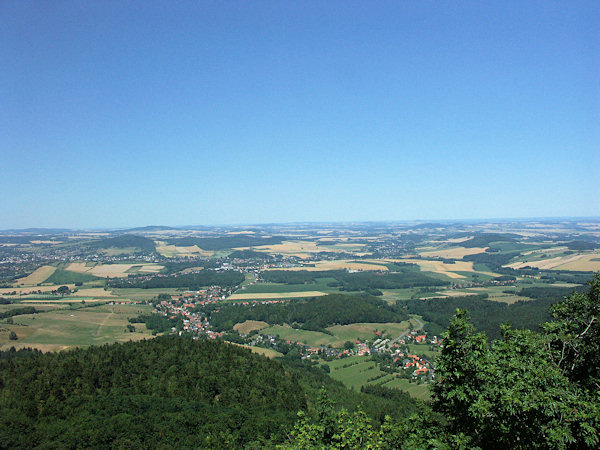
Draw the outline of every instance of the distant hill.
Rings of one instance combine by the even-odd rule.
[[[123,230],[121,231],[130,232],[144,232],[161,231],[176,230],[177,228],[166,226],[146,226],[142,227],[137,227]]]
[[[110,238],[106,238],[92,242],[88,245],[93,248],[107,249],[110,248],[138,248],[142,251],[152,252],[156,249],[154,241],[145,237],[129,234],[125,234],[120,236]]]

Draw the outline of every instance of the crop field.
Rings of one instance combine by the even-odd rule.
[[[335,379],[342,382],[343,384],[352,389],[359,390],[361,386],[368,384],[380,382],[386,377],[392,378],[393,376],[381,371],[377,366],[375,362],[369,360],[368,356],[355,356],[357,357],[345,358],[327,362],[331,370],[329,375]]]
[[[234,325],[233,329],[241,334],[248,334],[253,331],[258,330],[269,327],[268,323],[262,321],[246,320],[247,321]]]
[[[273,349],[264,348],[255,346],[245,345],[229,342],[230,344],[245,348],[251,350],[253,353],[260,354],[267,357],[271,359],[284,356],[283,354]]]
[[[237,291],[236,293],[271,293],[294,292],[321,291],[322,292],[338,292],[337,288],[328,286],[327,284],[336,280],[332,278],[318,278],[315,283],[297,284],[269,283],[256,283],[251,285],[247,285]]]
[[[232,300],[249,300],[272,299],[300,298],[308,297],[312,297],[321,296],[327,295],[327,293],[318,291],[306,291],[302,292],[291,292],[269,293],[237,293],[232,295],[227,299]]]
[[[143,305],[100,305],[102,306],[73,309],[64,309],[36,314],[14,316],[14,325],[1,324],[3,331],[0,332],[0,348],[5,349],[13,346],[38,348],[44,351],[57,350],[73,347],[85,347],[91,345],[100,345],[105,343],[144,339],[153,337],[146,329],[144,324],[135,324],[136,332],[126,332],[127,319],[138,315],[143,312],[150,312],[152,307]],[[18,337],[18,341],[8,341],[8,335],[9,331],[15,331]]]
[[[582,257],[574,261],[569,262],[556,267],[556,269],[568,270],[581,271],[600,271],[600,253],[594,253],[590,254],[582,255]]]
[[[314,262],[314,266],[308,266],[285,268],[275,268],[270,270],[305,271],[318,271],[339,270],[343,270],[347,269],[351,270],[372,271],[389,271],[388,267],[382,263],[363,262],[352,260],[326,260],[322,261],[318,261]]]
[[[92,266],[90,266],[85,263],[79,262],[81,263],[70,263],[66,270],[70,271],[90,274],[99,277],[104,278],[109,277],[113,278],[118,277],[127,277],[129,273],[128,272],[133,267],[140,266],[142,267],[137,268],[137,273],[156,273],[165,267],[154,264],[99,264]]]
[[[35,270],[35,271],[26,277],[16,280],[15,285],[36,285],[43,282],[53,274],[56,269],[54,266],[44,265]]]
[[[119,298],[128,299],[134,301],[138,301],[149,300],[156,297],[160,294],[170,294],[174,295],[183,293],[176,288],[155,288],[151,289],[131,288],[113,288],[110,292],[115,296]]]
[[[16,295],[25,295],[39,293],[37,292],[47,293],[57,289],[57,286],[36,286],[32,287],[22,287],[4,288],[0,288],[0,295],[9,295],[13,292],[16,292]],[[75,284],[68,284],[67,286],[71,289],[75,288]]]
[[[532,255],[534,257],[529,258],[505,265],[507,267],[517,269],[528,266],[535,267],[541,269],[554,269],[571,270],[594,271],[600,270],[600,253],[586,253],[585,254],[567,255],[559,256],[543,259],[539,259]]]
[[[434,257],[438,257],[450,259],[462,259],[464,256],[476,254],[483,253],[489,248],[487,247],[474,247],[470,248],[462,247],[455,247],[453,248],[447,248],[431,250],[423,251],[419,252],[419,255],[424,258]]]
[[[338,243],[330,245],[319,245],[314,241],[284,241],[280,244],[266,245],[250,247],[243,247],[235,248],[235,250],[243,250],[250,249],[263,252],[281,254],[291,256],[297,256],[301,258],[310,256],[316,253],[325,251],[334,252],[349,252],[358,251],[364,247],[364,244],[356,243]]]
[[[214,252],[201,249],[197,245],[191,246],[185,246],[165,245],[156,248],[156,251],[161,255],[169,258],[179,256],[190,256],[188,255],[209,257],[214,254]]]

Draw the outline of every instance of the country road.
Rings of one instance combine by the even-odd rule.
[[[393,340],[388,343],[388,347],[390,347],[395,343],[407,335],[411,330],[407,330],[399,336]],[[417,321],[419,325],[418,328],[413,329],[413,331],[416,331],[421,329],[424,327],[424,323],[415,317],[411,317],[416,321]]]

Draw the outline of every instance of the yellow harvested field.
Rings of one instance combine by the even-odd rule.
[[[272,293],[256,293],[234,294],[227,298],[233,300],[250,300],[273,299],[298,298],[323,296],[328,294],[318,291],[306,291],[304,292],[294,292]]]
[[[0,288],[0,294],[6,295],[15,292],[19,295],[24,295],[41,292],[42,293],[50,292],[57,289],[57,286],[35,286],[31,287],[22,287],[4,288]],[[73,284],[69,284],[67,285],[70,289],[74,289],[75,285]]]
[[[78,288],[79,290],[70,296],[89,297],[109,297],[113,296],[112,292],[104,290],[103,288],[90,288],[86,289]]]
[[[442,291],[436,292],[439,294],[443,296],[450,297],[459,297],[472,295],[476,295],[479,293],[475,292],[465,291],[445,290],[446,291]]]
[[[291,256],[296,256],[301,258],[310,256],[315,253],[326,251],[331,252],[347,252],[353,249],[357,250],[363,247],[366,244],[358,243],[339,243],[329,246],[320,246],[314,241],[285,241],[280,244],[268,245],[249,247],[243,247],[235,248],[235,250],[244,250],[251,249],[262,252],[283,254]]]
[[[260,329],[269,327],[269,324],[263,321],[246,320],[245,322],[234,325],[233,329],[239,333],[247,334],[255,330],[260,330]]]
[[[17,342],[15,343],[11,342],[0,346],[0,350],[7,350],[13,347],[17,350],[25,348],[33,348],[39,350],[44,353],[47,352],[55,352],[65,350],[71,347],[67,345],[55,344],[41,344],[37,343],[33,344],[29,343],[21,343]]]
[[[84,300],[86,303],[92,303],[105,302],[109,299],[87,299],[85,300],[75,299],[69,296],[69,297],[58,298],[57,300],[22,300],[21,303],[42,304],[47,304],[51,301],[52,303],[59,304],[79,303]]]
[[[580,259],[566,263],[556,267],[558,269],[566,270],[583,271],[600,271],[600,254],[598,253],[593,254],[581,255],[582,257]]]
[[[385,265],[366,262],[356,262],[352,260],[327,260],[321,261],[314,262],[314,266],[309,266],[285,268],[279,268],[267,269],[270,270],[277,270],[300,271],[304,270],[309,271],[343,270],[346,269],[368,271],[388,271],[389,269]]]
[[[550,258],[537,261],[520,261],[506,265],[506,267],[517,269],[527,266],[543,269],[563,268],[563,266],[572,267],[565,270],[594,270],[592,269],[573,269],[578,266],[582,267],[586,266],[589,267],[593,267],[596,262],[590,260],[596,258],[600,258],[600,254],[579,254],[577,255],[572,255]],[[588,256],[587,265],[585,261],[580,264],[576,264],[580,260],[582,260]]]
[[[428,257],[438,257],[450,259],[462,259],[464,256],[476,254],[483,253],[489,248],[487,247],[474,247],[470,248],[460,247],[444,249],[419,252],[420,256],[427,258]]]
[[[251,350],[253,353],[260,354],[268,358],[272,359],[276,357],[280,357],[284,355],[283,354],[273,349],[251,346],[247,345],[239,344],[233,342],[225,341],[230,344],[245,348]]]
[[[100,277],[109,277],[113,278],[118,277],[128,277],[128,270],[135,266],[139,266],[139,264],[99,264],[92,267],[86,266],[86,263],[71,263],[67,268],[67,270],[83,273],[91,274]],[[154,273],[159,271],[164,267],[156,264],[145,264],[136,272],[141,273]]]
[[[211,257],[214,253],[214,252],[201,249],[197,245],[189,246],[164,245],[156,248],[157,252],[166,257],[193,255]]]
[[[26,277],[16,280],[16,285],[36,285],[43,282],[55,272],[56,268],[48,265],[44,265],[35,270],[35,271]]]
[[[474,272],[473,263],[469,261],[457,261],[453,264],[448,264],[441,261],[412,259],[400,259],[394,261],[417,264],[422,271],[427,271],[440,273],[454,279],[462,279],[467,277],[454,272],[460,271]]]
[[[62,242],[50,240],[31,240],[33,241],[29,241],[33,244],[59,244]]]
[[[280,244],[258,246],[252,247],[243,247],[235,248],[235,250],[244,250],[251,249],[258,251],[273,253],[282,253],[286,254],[291,253],[314,253],[323,251],[323,248],[318,246],[314,241],[285,241]]]

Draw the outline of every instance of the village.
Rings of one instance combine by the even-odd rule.
[[[247,346],[272,349],[289,357],[295,357],[314,364],[319,360],[328,361],[356,356],[369,356],[380,365],[381,370],[390,373],[396,373],[405,378],[419,379],[424,382],[431,381],[434,376],[434,361],[431,357],[432,349],[439,351],[443,341],[436,336],[429,336],[417,330],[408,331],[397,337],[385,335],[379,331],[375,331],[373,339],[357,339],[352,342],[346,342],[343,349],[334,348],[330,345],[311,346],[299,341],[284,339],[272,334],[263,334],[258,331],[254,331],[248,334],[213,330],[206,315],[201,308],[209,305],[213,307],[226,300],[231,291],[217,286],[212,287],[197,291],[189,291],[174,295],[162,294],[155,305],[154,313],[162,315],[170,319],[181,319],[181,330],[176,327],[171,328],[171,332],[181,335],[190,334],[196,339],[220,339]],[[255,300],[239,302],[243,305],[260,304],[278,304],[287,300]]]

